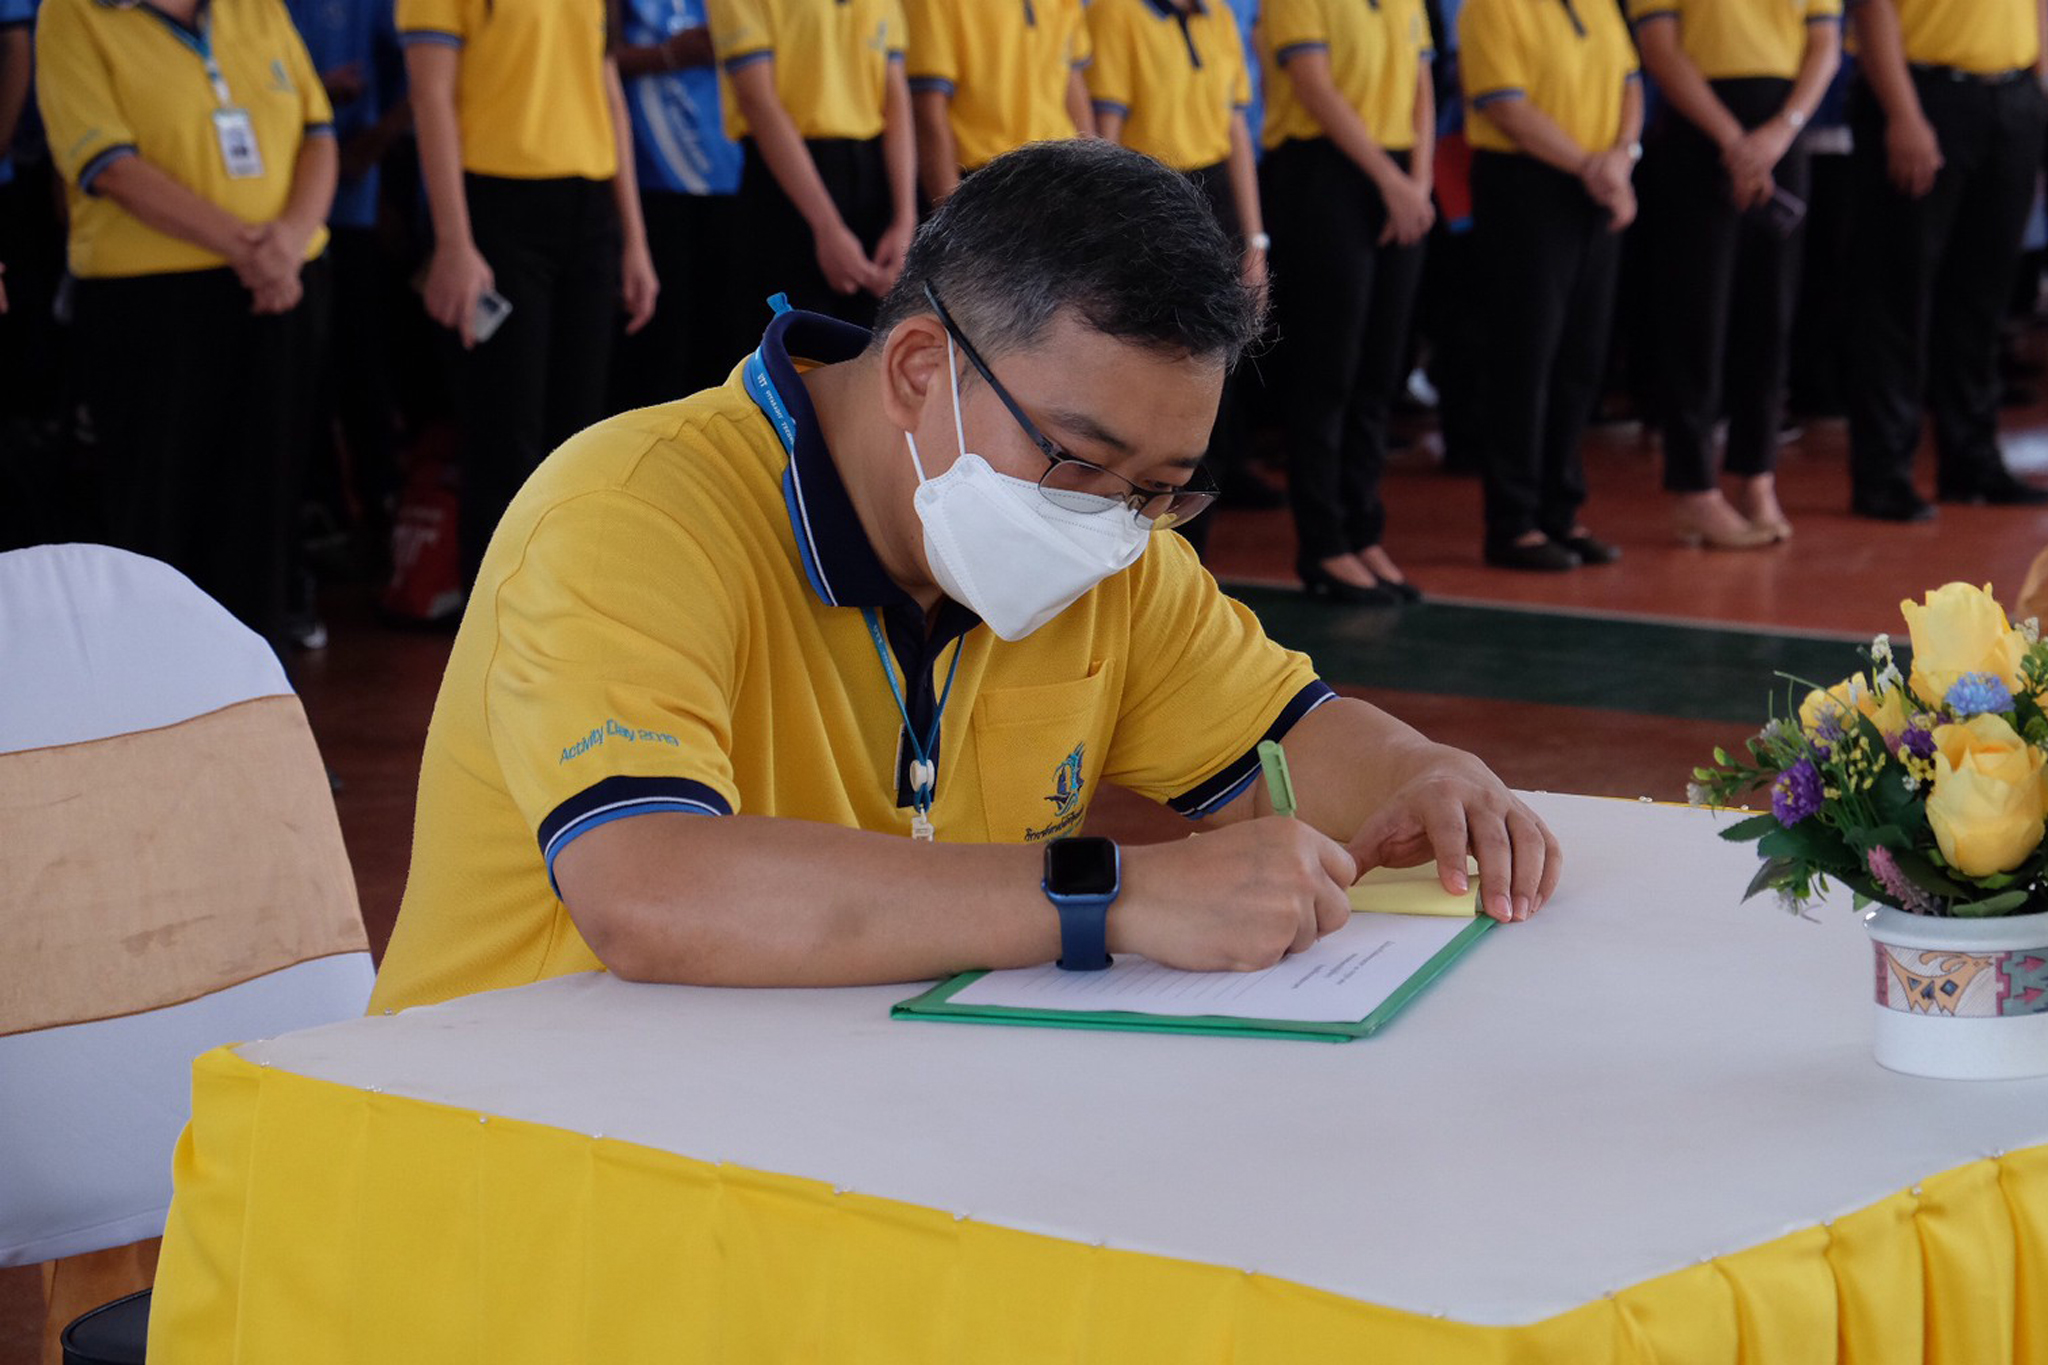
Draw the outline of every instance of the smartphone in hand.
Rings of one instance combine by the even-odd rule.
[[[490,339],[504,322],[512,310],[512,304],[494,289],[486,289],[479,295],[471,320],[471,331],[476,343],[480,344]]]

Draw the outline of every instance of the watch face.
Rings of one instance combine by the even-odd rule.
[[[1118,888],[1117,847],[1113,841],[1095,836],[1055,840],[1046,846],[1047,865],[1046,880],[1049,889],[1059,895],[1107,895]]]

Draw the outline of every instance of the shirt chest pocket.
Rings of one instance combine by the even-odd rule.
[[[972,723],[988,839],[995,842],[1035,842],[1077,833],[1103,767],[1110,731],[1112,666],[1096,661],[1085,678],[1030,687],[986,690],[977,695]]]

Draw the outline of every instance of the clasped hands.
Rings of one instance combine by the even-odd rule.
[[[282,314],[297,306],[303,296],[301,272],[313,231],[281,219],[268,223],[243,225],[229,262],[252,297],[252,312],[259,315]]]
[[[1749,210],[1764,207],[1776,192],[1775,169],[1790,148],[1795,133],[1789,124],[1778,118],[1773,118],[1723,144],[1721,149],[1722,163],[1730,181],[1732,201],[1738,209]]]
[[[1108,918],[1109,947],[1189,971],[1263,970],[1350,921],[1349,887],[1374,866],[1414,867],[1434,859],[1446,892],[1468,893],[1467,854],[1479,861],[1479,903],[1486,915],[1503,922],[1527,919],[1553,895],[1563,865],[1559,845],[1545,824],[1474,757],[1439,745],[1346,843],[1327,837],[1304,820],[1269,817],[1244,821],[1176,843],[1126,847],[1126,891]]]

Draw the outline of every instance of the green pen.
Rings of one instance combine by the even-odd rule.
[[[1278,741],[1266,740],[1259,743],[1257,750],[1274,812],[1278,816],[1292,818],[1296,816],[1297,805],[1286,756],[1282,746]]]

